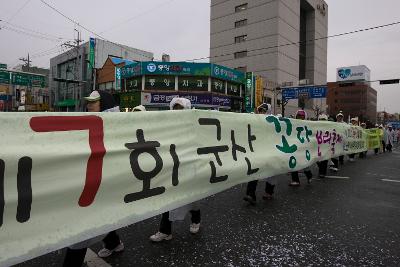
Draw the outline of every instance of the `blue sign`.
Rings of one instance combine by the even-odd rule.
[[[282,88],[282,97],[284,100],[297,99],[302,96],[308,98],[308,99],[317,98],[325,98],[327,94],[327,86],[306,86],[304,87],[296,87]]]
[[[180,97],[190,99],[192,106],[216,107],[220,107],[231,108],[231,98],[226,96],[207,94],[196,94],[181,92],[172,93],[168,92],[161,92],[157,93],[142,93],[142,105],[167,105],[171,102],[174,97]]]
[[[400,121],[391,121],[393,122],[388,122],[387,125],[391,125],[394,129],[400,129]]]
[[[339,69],[338,72],[339,77],[343,79],[344,79],[348,78],[351,74],[351,69]]]
[[[12,95],[0,95],[0,100],[5,101],[11,101],[12,99]]]

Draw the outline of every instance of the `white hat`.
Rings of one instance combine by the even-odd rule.
[[[176,104],[180,105],[185,109],[191,109],[191,104],[190,100],[189,100],[185,98],[175,97],[175,99],[174,97],[170,103],[170,109],[173,110],[173,109]]]
[[[350,121],[356,121],[357,123],[358,119],[354,117],[350,119],[352,120]]]
[[[84,97],[85,100],[88,101],[92,102],[97,101],[101,99],[101,97],[98,91],[92,91],[90,95],[88,97]]]
[[[336,118],[340,116],[344,117],[343,113],[342,112],[341,110],[336,116]]]
[[[325,114],[321,114],[318,116],[318,120],[328,120],[328,116]]]
[[[132,111],[134,112],[139,111],[146,111],[146,109],[143,105],[139,105],[139,106],[134,107]]]

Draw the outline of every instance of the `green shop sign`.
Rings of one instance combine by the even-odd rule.
[[[0,69],[7,69],[7,64],[0,63]]]
[[[132,108],[136,106],[140,105],[141,101],[141,93],[139,92],[132,92],[128,93],[121,93],[120,96],[120,108]]]
[[[225,67],[214,64],[206,63],[199,63],[177,62],[152,62],[148,62],[134,63],[124,67],[121,70],[121,78],[125,79],[136,76],[147,75],[160,75],[183,76],[195,76],[212,77],[226,81],[241,83],[245,83],[245,77],[244,73]]]
[[[254,87],[255,81],[254,83],[255,78],[253,73],[251,72],[247,72],[246,75],[246,84],[244,102],[245,100],[245,109],[247,113],[250,113],[254,111],[254,100],[253,102]]]
[[[245,78],[245,74],[239,71],[222,66],[218,65],[212,64],[212,71],[211,76],[217,78],[224,80],[228,80],[228,81],[240,83],[244,83]]]
[[[10,72],[6,71],[0,71],[0,83],[7,84],[11,83],[10,82]]]

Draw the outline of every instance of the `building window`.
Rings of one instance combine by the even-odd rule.
[[[242,58],[246,57],[247,55],[247,51],[242,51],[234,53],[234,57],[235,59]]]
[[[239,67],[235,68],[235,70],[245,73],[247,72],[247,66],[241,66],[243,67]]]
[[[235,12],[240,12],[246,10],[247,10],[248,6],[247,2],[246,4],[243,4],[235,7]]]
[[[236,21],[235,24],[235,28],[237,28],[242,27],[247,25],[247,19],[243,19],[243,20]]]
[[[247,39],[247,35],[241,35],[243,36],[239,36],[235,37],[235,43],[241,43],[246,41]]]

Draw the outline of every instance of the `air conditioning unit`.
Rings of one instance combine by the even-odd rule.
[[[310,83],[309,79],[301,79],[303,80],[299,80],[298,84],[299,86],[304,85],[309,85]]]

